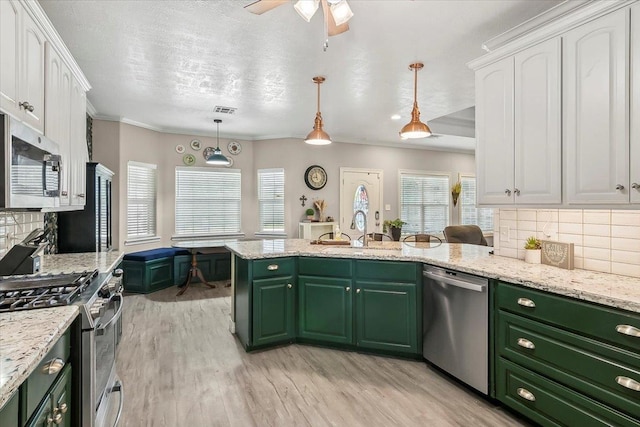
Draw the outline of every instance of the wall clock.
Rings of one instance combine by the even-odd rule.
[[[325,170],[321,166],[317,165],[313,165],[308,167],[306,171],[304,176],[305,182],[308,187],[313,190],[317,190],[321,189],[326,185],[327,181],[327,174]]]

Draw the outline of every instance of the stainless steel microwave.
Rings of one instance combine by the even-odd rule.
[[[47,138],[23,123],[6,114],[0,114],[0,133],[3,139],[3,157],[0,163],[0,176],[4,181],[0,193],[0,209],[46,209],[55,208],[60,205],[61,169],[61,160],[59,146],[53,141]]]

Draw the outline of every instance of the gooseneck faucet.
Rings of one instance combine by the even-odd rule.
[[[352,220],[355,226],[356,215],[357,216],[360,212],[363,216],[364,220],[364,230],[363,243],[363,247],[367,247],[368,245],[367,224],[367,218],[366,213],[362,210],[359,210],[355,211]]]

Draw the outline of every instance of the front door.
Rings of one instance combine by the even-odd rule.
[[[341,231],[349,235],[352,239],[356,239],[362,234],[355,226],[353,215],[355,210],[360,209],[366,212],[367,218],[367,232],[382,232],[382,183],[383,175],[381,170],[356,169],[352,168],[340,168],[341,179],[340,200],[340,225]]]

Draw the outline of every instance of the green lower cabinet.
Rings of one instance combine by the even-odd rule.
[[[306,339],[330,343],[353,344],[353,315],[352,288],[351,279],[307,276],[298,276],[298,337]]]
[[[27,424],[30,427],[51,427],[52,425],[66,427],[71,427],[71,409],[72,411],[71,402],[72,374],[71,365],[67,364],[57,379],[51,390],[42,401],[36,411]]]
[[[253,339],[251,345],[255,347],[273,343],[292,341],[295,337],[295,292],[292,276],[254,280],[252,288],[252,315]]]
[[[356,343],[358,347],[396,352],[418,354],[422,350],[418,348],[418,309],[416,284],[410,283],[390,283],[362,282],[358,281],[356,285]]]
[[[640,421],[601,404],[557,383],[508,361],[501,357],[497,360],[496,387],[496,396],[499,401],[543,426],[578,426],[582,427],[601,426],[640,426]]]
[[[15,392],[13,395],[5,404],[0,410],[0,426],[5,427],[19,427],[19,393]]]

